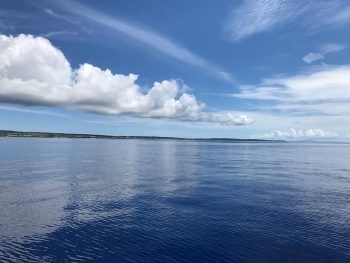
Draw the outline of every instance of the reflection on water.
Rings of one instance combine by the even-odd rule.
[[[0,144],[0,262],[222,262],[350,262],[350,144],[322,144],[270,143],[264,144],[177,141],[167,140],[94,140],[2,138]]]

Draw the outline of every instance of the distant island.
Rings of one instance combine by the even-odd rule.
[[[18,137],[41,138],[64,138],[87,139],[136,139],[159,140],[178,140],[201,141],[211,141],[234,142],[285,142],[282,140],[273,140],[251,139],[246,139],[224,138],[189,138],[173,137],[151,136],[119,136],[109,135],[89,134],[67,133],[45,132],[32,132],[18,131],[4,130],[0,130],[0,137]]]

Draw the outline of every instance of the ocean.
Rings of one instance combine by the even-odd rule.
[[[267,262],[316,262],[350,262],[350,144],[279,142],[263,142],[257,143],[235,142],[127,139],[123,140],[88,139],[60,139],[0,138],[0,262],[188,262],[192,263],[217,262]]]

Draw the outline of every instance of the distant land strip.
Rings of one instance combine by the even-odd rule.
[[[159,140],[177,140],[200,141],[211,141],[234,142],[286,142],[282,140],[274,140],[252,139],[246,139],[224,138],[189,138],[173,137],[151,136],[121,136],[107,135],[89,134],[67,133],[45,132],[30,132],[18,131],[4,130],[0,130],[0,137],[18,137],[41,138],[65,138],[88,139],[136,139]]]

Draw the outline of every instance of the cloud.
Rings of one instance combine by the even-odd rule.
[[[318,114],[323,115],[325,114],[342,116],[350,114],[349,101],[350,103],[350,65],[344,65],[346,66],[328,67],[325,69],[319,69],[315,71],[293,76],[272,78],[263,80],[261,84],[253,86],[242,86],[240,92],[230,95],[233,97],[252,100],[262,100],[269,101],[269,104],[272,109],[282,110],[294,113],[306,115],[311,114]]]
[[[227,33],[229,33],[234,41],[238,41],[248,37],[254,34],[269,31],[274,28],[291,19],[292,15],[288,12],[290,8],[288,1],[284,0],[245,0],[242,5],[233,11],[230,16],[224,28]]]
[[[21,12],[16,10],[13,10],[2,8],[0,10],[0,17],[5,18],[9,18],[24,19],[28,19],[33,18],[31,14],[30,16],[28,13]]]
[[[332,28],[345,25],[350,23],[350,6],[348,1],[342,0],[332,0],[334,1],[318,0],[303,1],[295,0],[244,0],[242,4],[231,12],[224,26],[224,30],[233,41],[239,41],[259,33],[268,32],[278,28],[286,24],[295,23],[301,23],[303,30],[317,30],[327,28]]]
[[[312,63],[319,60],[323,60],[324,59],[324,55],[320,53],[315,53],[311,52],[309,53],[302,58],[303,61],[308,64]]]
[[[11,30],[14,28],[12,28],[5,23],[4,21],[0,20],[0,30],[3,31]]]
[[[44,8],[45,13],[46,13],[51,16],[56,18],[64,20],[69,23],[78,24],[80,24],[80,21],[67,16],[63,15],[57,13],[51,9],[47,9],[49,8],[45,9]]]
[[[61,1],[59,4],[67,11],[108,27],[151,47],[164,54],[175,59],[205,70],[216,77],[231,82],[234,80],[231,74],[224,71],[193,52],[178,44],[164,36],[147,29],[142,28],[138,26],[127,23],[119,19],[107,16],[84,5],[75,1]]]
[[[339,136],[336,132],[326,131],[319,129],[298,130],[292,128],[288,131],[281,131],[277,130],[259,135],[255,135],[251,136],[252,138],[259,139],[313,139],[320,138],[318,139],[335,138]]]
[[[343,45],[332,43],[330,44],[322,45],[319,52],[313,53],[314,52],[309,53],[303,57],[303,61],[308,64],[312,63],[319,60],[323,60],[325,57],[325,55],[342,51],[346,49],[347,49],[347,47]]]
[[[205,104],[198,102],[194,95],[183,92],[184,88],[180,81],[168,80],[157,82],[144,94],[136,83],[138,76],[134,74],[125,75],[112,73],[109,69],[104,70],[89,64],[83,64],[77,69],[72,69],[70,64],[61,51],[55,47],[45,38],[22,34],[17,37],[0,35],[0,102],[30,105],[40,105],[64,107],[70,109],[108,115],[127,115],[139,117],[162,118],[167,118],[185,121],[214,122],[229,125],[240,125],[249,124],[254,121],[245,115],[235,115],[229,112],[204,112]]]
[[[78,35],[78,33],[76,32],[61,30],[63,31],[54,31],[43,34],[41,34],[42,37],[47,38],[55,37],[60,36],[68,36],[66,35],[71,36]]]
[[[28,26],[19,26],[18,23],[19,21],[24,22],[25,25],[27,21],[24,21],[33,18],[33,16],[27,13],[22,12],[14,10],[6,9],[2,7],[0,10],[0,31],[3,35],[4,34],[8,32],[12,32],[16,30],[14,29],[24,28],[28,28]]]
[[[245,100],[249,114],[255,121],[255,126],[263,131],[276,129],[281,131],[291,128],[303,130],[308,127],[316,127],[325,131],[331,130],[340,134],[346,134],[349,130],[350,109],[349,105],[350,101],[350,65],[338,66],[316,67],[303,73],[288,76],[284,75],[263,79],[260,84],[241,86],[239,92],[230,95],[232,97]]]
[[[67,118],[70,116],[62,114],[50,111],[44,110],[36,110],[20,107],[14,106],[10,106],[0,105],[0,110],[16,112],[20,112],[25,113],[35,114],[44,115],[62,117]]]
[[[322,54],[326,54],[338,52],[342,51],[348,48],[347,47],[347,46],[341,44],[333,43],[328,43],[330,44],[326,44],[322,46],[321,45],[320,51]]]

